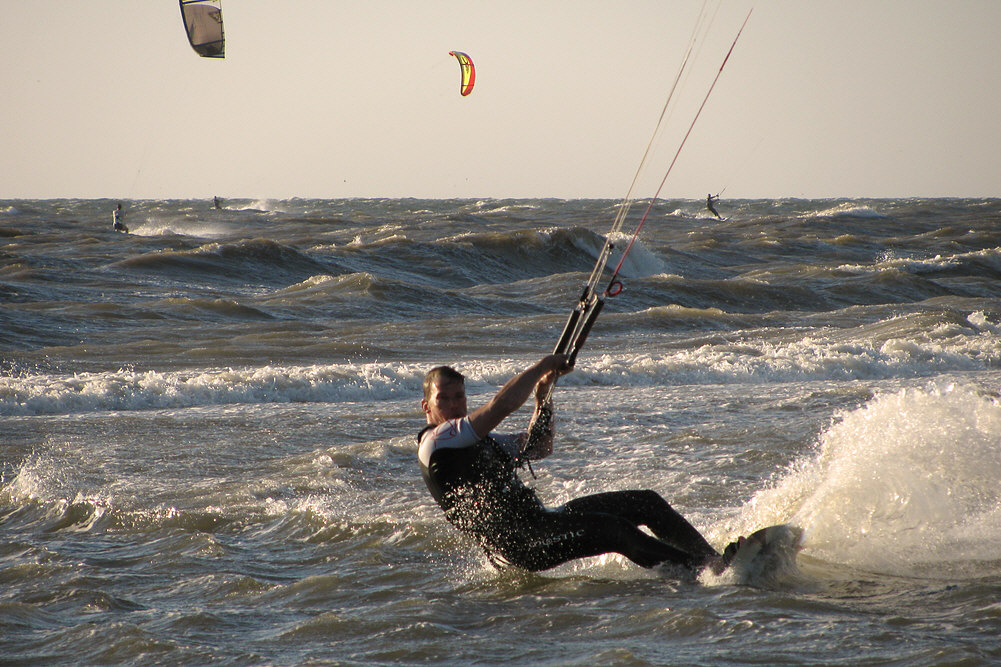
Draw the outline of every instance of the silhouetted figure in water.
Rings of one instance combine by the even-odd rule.
[[[218,196],[214,196],[214,208],[218,210],[222,208],[221,200]]]
[[[123,222],[124,216],[124,212],[122,211],[122,207],[120,203],[118,203],[116,208],[113,212],[113,230],[121,232],[128,233],[128,229]]]
[[[714,195],[708,194],[707,196],[706,205],[707,209],[718,219],[722,219],[718,212],[713,205],[715,201],[719,201],[719,195]]]

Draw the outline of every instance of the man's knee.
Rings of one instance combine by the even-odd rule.
[[[646,489],[629,491],[630,497],[629,501],[645,507],[666,508],[670,509],[669,503],[658,493],[652,490]]]

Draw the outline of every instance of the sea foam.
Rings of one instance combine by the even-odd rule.
[[[864,406],[841,416],[819,439],[815,453],[794,463],[773,487],[758,493],[743,509],[739,529],[787,521],[804,529],[807,554],[818,558],[868,570],[903,575],[925,574],[946,568],[954,577],[966,573],[976,577],[984,573],[977,563],[994,563],[993,572],[997,570],[997,554],[1001,547],[1001,489],[996,481],[1001,477],[1001,401],[974,386],[949,383],[880,394]]]

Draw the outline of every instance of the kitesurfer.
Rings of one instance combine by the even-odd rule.
[[[508,381],[488,403],[468,413],[463,374],[446,365],[433,368],[425,375],[422,407],[428,424],[418,436],[418,455],[423,478],[451,524],[477,541],[495,566],[513,565],[531,571],[544,570],[574,559],[615,552],[646,568],[669,563],[695,571],[710,565],[715,573],[723,570],[737,545],[728,548],[721,557],[696,529],[653,490],[627,490],[607,492],[576,498],[557,508],[546,508],[533,490],[523,483],[515,470],[529,460],[538,460],[552,453],[553,439],[551,389],[557,377],[573,370],[566,354],[547,356]],[[537,404],[527,432],[502,435],[493,432],[501,421],[524,404],[533,393]],[[639,529],[645,525],[654,536]]]
[[[718,219],[723,219],[714,207],[714,202],[719,200],[719,195],[714,195],[716,196],[710,194],[707,195],[706,205],[708,210]]]
[[[124,213],[121,204],[119,202],[113,212],[113,230],[121,232],[128,233],[128,229],[123,222],[124,218]]]

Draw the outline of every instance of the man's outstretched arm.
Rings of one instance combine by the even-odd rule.
[[[488,403],[472,412],[468,417],[476,434],[480,437],[484,437],[497,427],[504,419],[523,405],[532,394],[539,382],[547,373],[555,372],[554,377],[568,372],[573,368],[569,365],[567,355],[553,354],[544,358],[526,370],[509,380]]]

